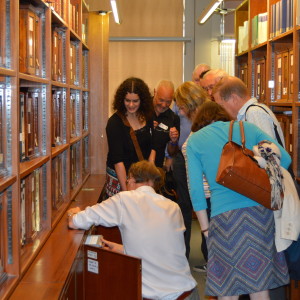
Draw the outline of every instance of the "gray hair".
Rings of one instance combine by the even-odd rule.
[[[217,82],[221,79],[225,77],[227,77],[230,75],[227,72],[222,69],[213,69],[209,71],[203,76],[203,79],[208,78],[206,77],[213,76],[216,80]]]
[[[174,86],[173,82],[168,80],[162,80],[158,82],[156,86],[156,90],[155,88],[156,92],[160,87],[166,87],[174,90],[175,89]]]

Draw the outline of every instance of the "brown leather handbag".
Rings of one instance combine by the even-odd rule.
[[[245,196],[259,203],[269,209],[275,210],[278,208],[271,208],[271,187],[269,179],[265,169],[260,168],[253,156],[253,152],[245,147],[245,139],[243,122],[239,122],[242,145],[239,145],[232,141],[232,134],[234,121],[230,121],[229,136],[228,142],[224,146],[222,152],[218,170],[216,178],[216,182]]]

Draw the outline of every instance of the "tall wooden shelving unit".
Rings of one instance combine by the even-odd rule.
[[[295,174],[299,181],[300,175],[300,167],[299,136],[300,132],[299,113],[300,106],[299,71],[299,44],[300,24],[297,25],[297,13],[299,1],[295,0],[288,0],[284,2],[294,3],[287,23],[290,25],[283,29],[273,30],[274,26],[274,17],[276,20],[276,3],[281,4],[281,0],[268,0],[264,1],[246,0],[236,9],[235,16],[235,25],[236,39],[239,40],[239,26],[243,25],[244,21],[248,20],[247,42],[248,50],[238,53],[238,47],[236,50],[236,74],[247,84],[251,97],[256,97],[259,101],[268,105],[276,115],[282,126],[285,137],[286,148],[292,156],[293,160],[293,167]],[[253,46],[251,42],[252,33],[252,20],[257,14],[267,13],[267,41]],[[282,6],[279,11],[283,11]]]
[[[91,97],[90,77],[96,77],[106,69],[101,69],[101,60],[91,71],[89,67],[90,54],[97,50],[88,48],[89,37],[97,43],[103,43],[101,33],[91,38],[88,32],[92,27],[88,5],[85,1],[77,0],[22,0],[18,1],[0,0],[0,217],[0,299],[7,297],[28,268],[79,191],[91,172],[91,155],[99,141],[91,137],[91,128],[96,131],[106,119],[100,121],[102,114],[97,115],[97,121],[92,124],[90,107],[96,107],[104,93]],[[94,82],[98,89],[103,87],[103,80]],[[101,23],[106,28],[108,24],[107,18],[103,17]]]

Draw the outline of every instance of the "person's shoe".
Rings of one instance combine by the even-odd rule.
[[[194,266],[193,269],[195,272],[204,273],[208,272],[207,271],[207,264],[202,265]]]

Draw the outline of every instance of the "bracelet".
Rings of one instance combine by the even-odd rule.
[[[173,146],[177,146],[178,145],[178,141],[175,142],[169,141],[169,144]]]
[[[202,233],[204,233],[208,231],[208,227],[207,229],[201,230]]]

